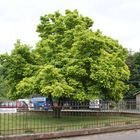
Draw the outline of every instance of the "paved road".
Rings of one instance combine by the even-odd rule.
[[[118,132],[112,133],[100,134],[96,135],[84,136],[76,137],[66,138],[56,139],[59,140],[140,140],[140,130],[133,130],[129,131]]]

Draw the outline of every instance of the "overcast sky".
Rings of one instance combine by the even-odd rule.
[[[87,16],[93,19],[94,22],[93,29],[100,29],[104,34],[112,37],[117,40],[125,47],[132,50],[137,51],[140,49],[140,0],[0,0],[0,53],[10,52],[14,48],[14,44],[18,38],[24,43],[32,45],[30,46],[35,46],[35,43],[39,40],[38,35],[35,31],[37,26],[39,22],[40,16],[45,14],[52,13],[58,10],[64,14],[65,9],[69,9],[72,10],[77,9],[82,16]]]

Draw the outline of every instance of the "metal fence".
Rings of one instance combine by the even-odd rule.
[[[123,101],[116,103],[112,101],[100,101],[80,102],[68,101],[64,101],[60,103],[59,107],[53,107],[50,105],[47,111],[41,110],[43,109],[39,110],[29,111],[29,110],[26,105],[19,108],[10,102],[6,103],[9,104],[8,107],[4,106],[3,103],[8,101],[0,101],[0,136],[16,135],[21,134],[32,134],[41,133],[60,132],[86,129],[99,128],[105,127],[120,126],[132,125],[136,124],[140,124],[140,111],[139,104],[135,102],[137,101],[131,100],[126,100],[128,101]]]

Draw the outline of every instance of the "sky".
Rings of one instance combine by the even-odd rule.
[[[73,10],[76,9],[84,16],[90,17],[94,22],[93,26],[93,30],[100,29],[103,34],[111,37],[119,41],[119,43],[123,45],[123,47],[128,48],[128,50],[136,51],[140,51],[140,0],[0,0],[0,54],[8,52],[8,53],[14,48],[14,44],[18,38],[23,43],[28,44],[33,47],[39,40],[38,34],[36,32],[36,28],[40,21],[40,16],[47,14],[52,13],[59,10],[62,14],[67,9]]]

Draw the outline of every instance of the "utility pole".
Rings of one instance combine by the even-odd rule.
[[[129,55],[132,55],[134,52],[130,47],[129,51]]]

